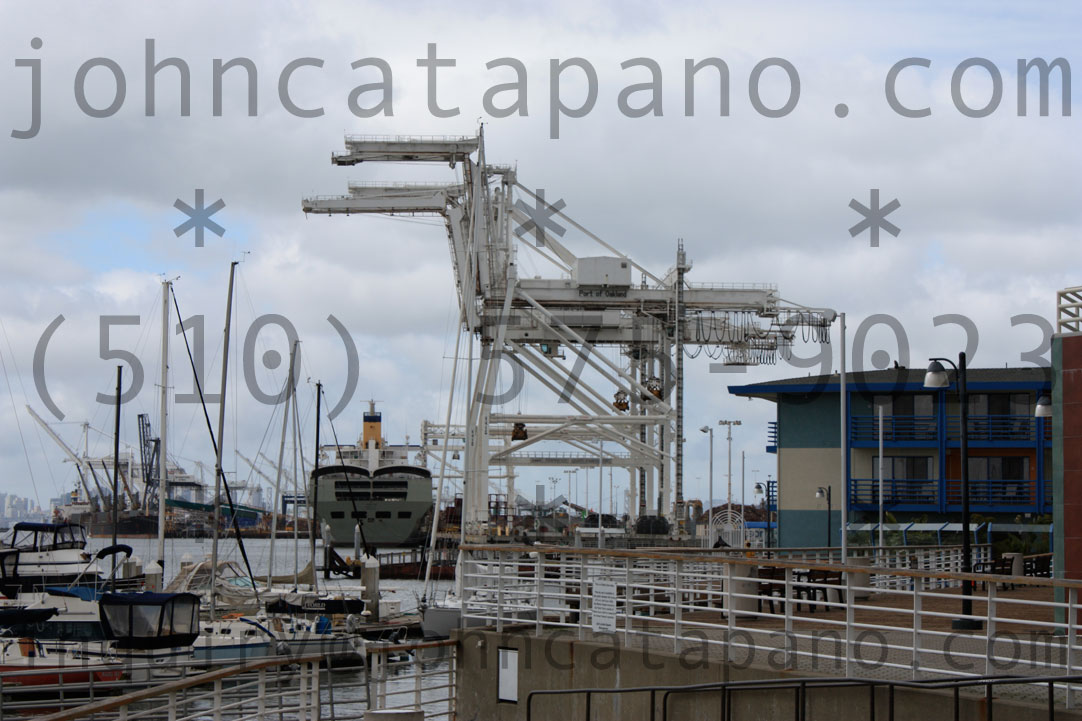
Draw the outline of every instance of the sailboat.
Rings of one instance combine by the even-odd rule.
[[[31,626],[43,623],[57,614],[56,608],[42,609],[5,609],[0,611],[0,665],[5,693],[10,694],[23,688],[62,685],[70,691],[83,684],[117,681],[122,677],[123,669],[115,660],[104,664],[94,663],[89,664],[66,650],[48,651],[44,644],[32,637],[8,634],[9,629],[21,626]]]

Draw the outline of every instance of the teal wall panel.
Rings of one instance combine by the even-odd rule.
[[[821,395],[817,397],[802,397],[790,398],[782,396],[778,405],[779,445],[784,448],[838,448],[840,444],[839,419],[839,397],[837,393]]]
[[[780,539],[776,545],[783,548],[820,547],[827,545],[826,508],[819,510],[780,510],[778,523]],[[831,512],[830,528],[831,532],[830,546],[840,546],[841,510],[835,507]]]

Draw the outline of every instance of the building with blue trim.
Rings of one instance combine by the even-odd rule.
[[[956,389],[924,389],[925,370],[900,368],[847,374],[848,411],[845,425],[848,438],[844,492],[848,494],[851,523],[877,521],[879,505],[879,407],[883,408],[883,508],[901,522],[919,519],[947,522],[958,519],[961,510],[960,475],[960,416]],[[971,511],[1003,521],[1052,514],[1052,419],[1033,417],[1037,398],[1051,390],[1048,368],[968,369],[969,414],[968,431]],[[841,505],[840,378],[837,374],[786,379],[728,388],[733,395],[770,400],[777,405],[776,420],[769,425],[767,451],[777,455],[778,546],[791,547],[840,545]],[[815,492],[830,487],[833,503],[828,526],[826,496]]]

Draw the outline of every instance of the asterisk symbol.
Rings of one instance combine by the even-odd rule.
[[[899,234],[901,229],[885,219],[885,217],[900,207],[900,203],[896,198],[880,209],[879,202],[879,189],[871,189],[870,208],[866,207],[855,199],[851,199],[849,207],[863,215],[865,219],[848,229],[852,238],[866,229],[870,229],[870,247],[879,247],[879,232],[881,228],[896,238]]]
[[[209,218],[225,206],[224,200],[219,199],[209,206],[204,208],[204,189],[195,189],[195,209],[178,198],[174,203],[174,207],[189,216],[188,220],[174,228],[174,234],[178,237],[195,228],[195,247],[204,247],[204,229],[209,229],[219,237],[224,235],[225,229]]]
[[[545,190],[538,188],[535,198],[536,202],[534,209],[521,200],[517,200],[514,207],[527,215],[529,219],[515,229],[515,234],[521,237],[534,230],[536,241],[536,246],[541,247],[545,245],[545,228],[549,226],[557,235],[562,237],[567,230],[551,217],[567,206],[561,198],[551,205],[545,201]]]

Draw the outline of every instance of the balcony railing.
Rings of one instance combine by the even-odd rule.
[[[1012,511],[1046,513],[1051,511],[1051,483],[1028,480],[974,480],[970,479],[970,504],[973,509],[979,511]],[[886,509],[902,507],[908,510],[944,510],[960,508],[962,501],[961,480],[949,479],[944,482],[937,479],[883,479],[883,502]],[[850,506],[856,508],[871,509],[879,507],[879,480],[862,478],[849,480]]]
[[[778,440],[779,433],[777,421],[768,422],[768,428],[767,451],[770,452],[777,452]]]
[[[915,505],[938,506],[940,502],[940,483],[936,480],[897,480],[883,479],[883,502],[887,508],[898,505]],[[850,479],[850,507],[862,505],[879,506],[879,479]]]
[[[968,440],[972,443],[1035,443],[1038,434],[1048,443],[1052,438],[1052,424],[1028,415],[981,415],[968,417]],[[893,415],[883,417],[883,439],[886,444],[915,443],[934,445],[938,442],[939,426],[937,416],[909,416]],[[879,420],[877,415],[852,416],[850,423],[850,443],[877,443],[879,439]],[[945,425],[948,443],[959,443],[961,423],[957,414],[946,417]]]
[[[968,441],[973,442],[1025,442],[1032,443],[1036,440],[1038,429],[1038,419],[1032,416],[1018,415],[990,415],[986,416],[970,416],[968,420]],[[961,436],[961,425],[959,416],[951,416],[947,418],[946,427],[948,441],[955,442],[959,441]],[[1045,440],[1051,440],[1051,423],[1042,423]]]
[[[893,415],[883,417],[883,439],[885,443],[924,441],[934,445],[937,438],[937,416],[903,416]],[[852,442],[877,442],[879,437],[879,420],[877,415],[852,416],[850,435]]]

